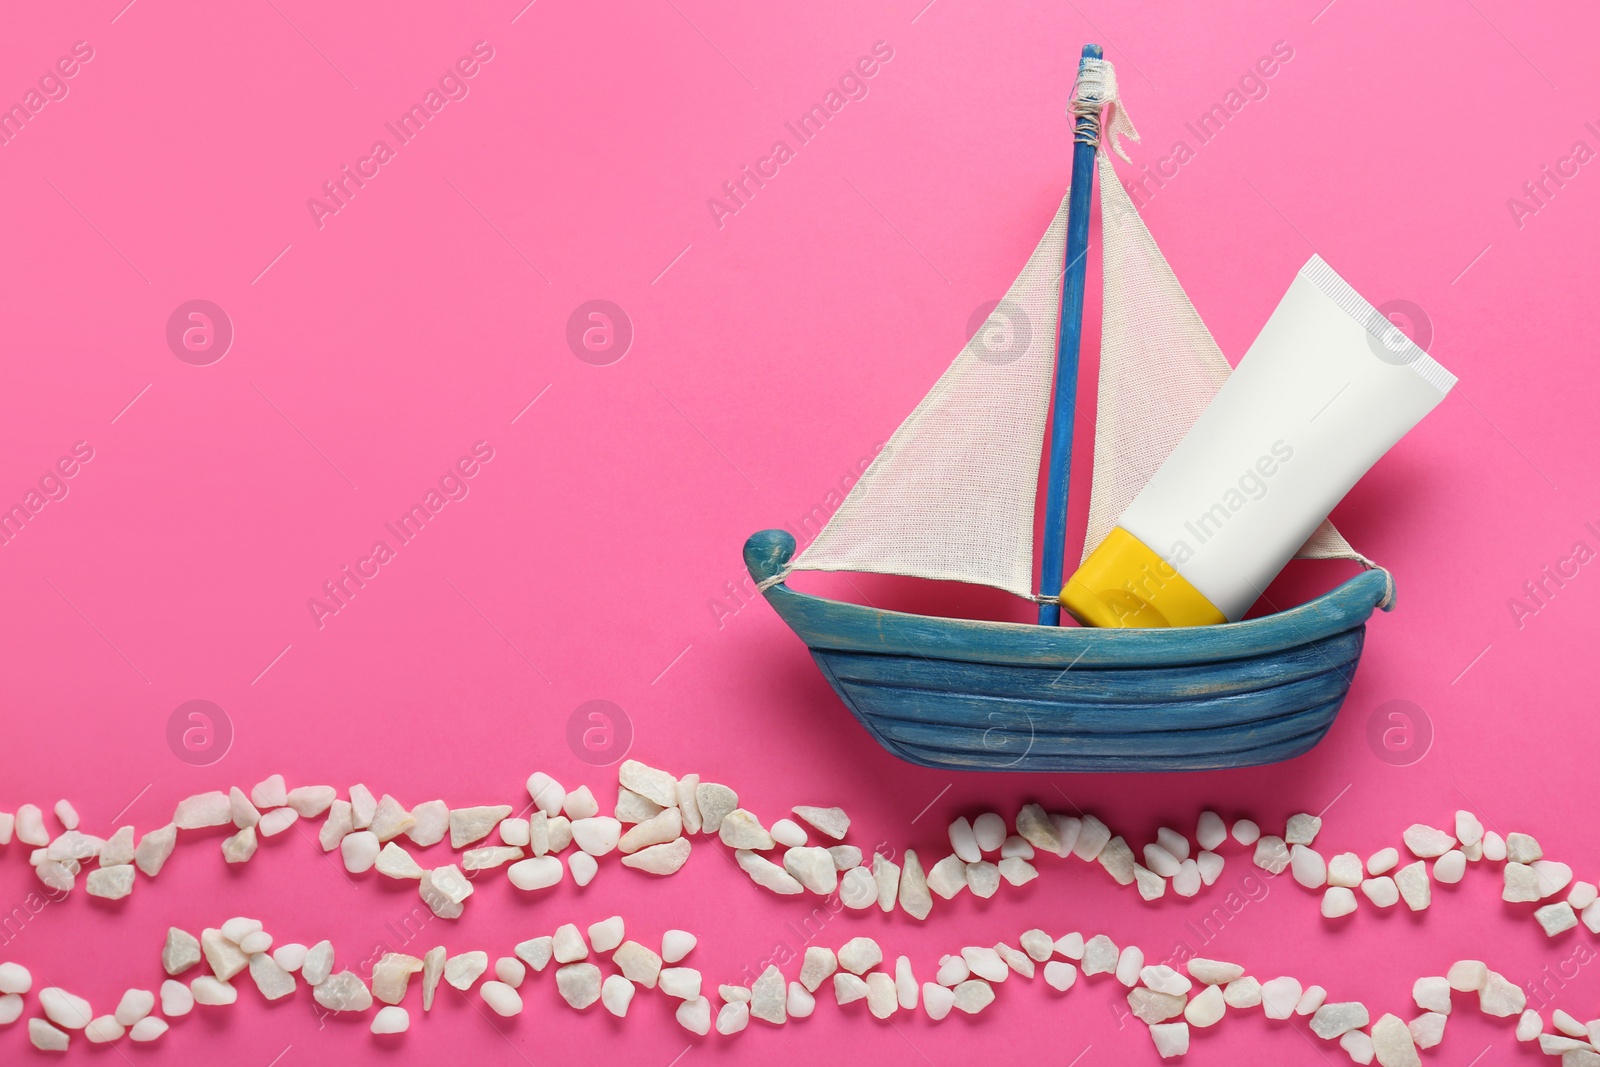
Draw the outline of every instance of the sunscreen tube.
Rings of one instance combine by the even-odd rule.
[[[1389,322],[1315,254],[1301,270],[1237,368],[1105,539],[1070,579],[1060,595],[1063,606],[1083,624],[1101,627],[1157,627],[1206,625],[1239,620],[1358,479],[1450,391],[1457,379]]]

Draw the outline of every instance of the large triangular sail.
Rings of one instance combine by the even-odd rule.
[[[763,588],[798,570],[875,572],[988,585],[1034,600],[1034,529],[1038,475],[1056,360],[1068,213],[1066,198],[1006,296],[883,449],[815,540]],[[1214,397],[1232,370],[1119,182],[1107,153],[1099,154],[1104,299],[1093,475],[1084,558],[1097,547]],[[1108,62],[1085,59],[1094,79],[1094,99],[1107,107],[1107,144],[1124,157],[1118,136],[1137,137],[1116,90],[1115,76]],[[1348,558],[1373,567],[1325,520],[1297,554],[1303,558]]]
[[[788,570],[858,571],[897,574],[993,586],[1026,598],[1033,594],[1035,496],[1056,351],[1067,212],[1065,200],[1020,274],[984,324],[888,442],[817,538],[796,557]]]
[[[1099,156],[1104,295],[1093,473],[1083,559],[1089,557],[1209,404],[1232,370],[1124,190],[1106,153]],[[1325,520],[1298,553],[1298,558],[1346,558],[1374,566],[1350,546],[1331,524]]]

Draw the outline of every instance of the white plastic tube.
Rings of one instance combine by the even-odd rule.
[[[1448,393],[1457,379],[1384,318],[1315,254],[1304,266],[1248,351],[1211,403],[1119,520],[1118,528],[1074,576],[1062,598],[1074,615],[1093,625],[1176,625],[1239,620],[1357,480]],[[1197,592],[1221,617],[1186,617],[1181,597]],[[1173,573],[1189,589],[1163,588]],[[1138,557],[1142,548],[1160,558],[1156,565]]]

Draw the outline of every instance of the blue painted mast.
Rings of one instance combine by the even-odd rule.
[[[1059,339],[1053,401],[1053,424],[1049,442],[1044,534],[1041,550],[1041,594],[1050,601],[1039,605],[1039,624],[1059,626],[1061,613],[1058,597],[1063,581],[1067,507],[1081,341],[1089,231],[1096,152],[1100,131],[1099,111],[1091,115],[1074,113],[1074,146],[1065,249],[1065,265],[1059,321]],[[1084,61],[1103,59],[1102,46],[1090,43],[1083,47],[1079,73],[1082,79]]]

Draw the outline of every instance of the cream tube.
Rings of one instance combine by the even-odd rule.
[[[1448,393],[1457,379],[1394,327],[1315,254],[1303,267],[1249,350],[1204,412],[1062,592],[1062,604],[1084,624],[1098,626],[1182,626],[1238,621],[1357,480]]]

